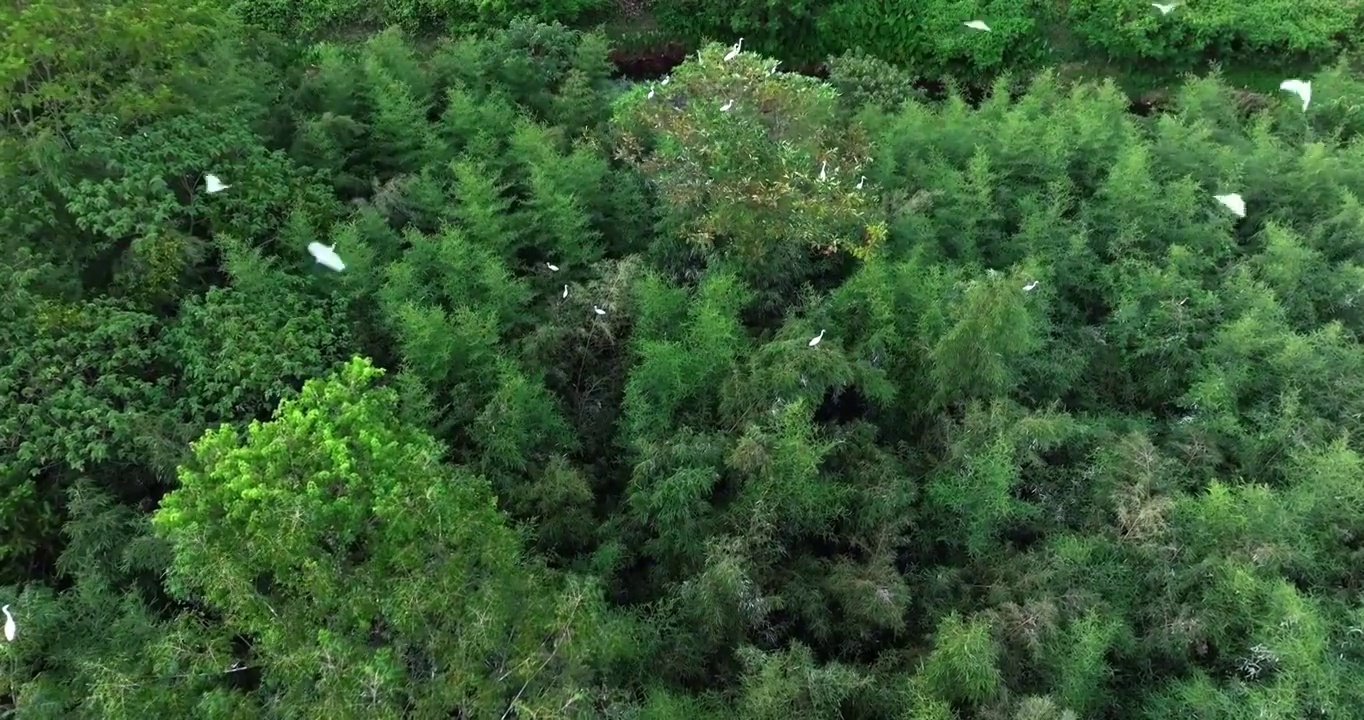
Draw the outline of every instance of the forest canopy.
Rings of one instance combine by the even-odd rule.
[[[1071,3],[1071,39],[1049,34],[1029,2],[943,9],[799,73],[801,32],[854,33],[868,22],[850,10],[782,26],[737,48],[694,3],[655,7],[655,22],[692,44],[683,62],[641,78],[621,70],[622,33],[596,21],[609,7],[513,3],[35,0],[0,11],[0,490],[0,602],[14,621],[0,708],[15,718],[478,718],[1022,720],[1364,718],[1364,96],[1364,76],[1347,54],[1358,10],[1318,3],[1259,35],[1246,28],[1286,7],[1271,0],[1184,7],[1103,27],[1111,2]],[[1272,51],[1310,64],[1311,101],[1252,90],[1220,71],[1185,75],[1153,112],[1127,92],[1144,62]],[[1057,52],[1090,56],[1109,47],[1110,77],[1077,74]],[[1124,75],[1117,72],[1120,41],[1142,44]],[[992,35],[960,26],[989,17]],[[1167,13],[1183,32],[1154,30]]]

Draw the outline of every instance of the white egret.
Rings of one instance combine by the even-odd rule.
[[[594,311],[597,315],[602,316],[606,314],[606,311],[598,306],[594,305],[593,308]]]
[[[827,161],[822,161],[820,174],[819,175],[819,180],[823,181],[827,180]]]
[[[565,299],[568,297],[569,291],[569,287],[566,283],[563,287],[561,298]]]
[[[861,178],[857,184],[856,189],[863,189],[866,178],[865,176],[861,176]]]
[[[654,98],[655,94],[655,90],[653,86],[651,84],[647,97],[650,99]]]
[[[774,75],[777,71],[778,66],[780,65],[780,61],[776,61],[770,69],[768,75]]]
[[[989,26],[984,22],[977,20],[963,22],[966,27],[976,30],[989,32],[990,30]]]
[[[1039,285],[1039,281],[1034,280],[1023,287],[1024,292],[1030,292],[1035,289]]]
[[[1282,81],[1280,86],[1280,90],[1290,92],[1295,94],[1303,101],[1303,111],[1307,110],[1311,97],[1311,82],[1294,79]]]
[[[808,344],[809,347],[815,347],[821,342],[823,337],[825,333],[825,329],[821,329],[820,333],[809,341]]]
[[[560,270],[559,266],[552,263],[546,262],[546,265],[548,269],[554,272],[558,272]]]
[[[661,81],[660,85],[666,86],[670,81],[670,75],[668,75]]]
[[[725,102],[721,109],[722,112],[727,112],[733,107],[734,101],[731,99]]]
[[[4,629],[5,640],[12,642],[15,639],[17,631],[16,623],[10,612],[8,603],[1,608],[6,618]]]
[[[740,38],[738,42],[731,47],[730,51],[724,56],[723,60],[726,62],[733,60],[741,53],[741,49],[743,38]]]
[[[1162,15],[1168,14],[1174,10],[1177,6],[1176,4],[1167,4],[1151,3],[1151,5],[1160,11]]]
[[[313,242],[308,245],[308,250],[319,264],[335,271],[341,271],[345,269],[345,264],[334,251],[334,244],[329,247],[317,242]]]
[[[1218,195],[1214,198],[1220,203],[1227,207],[1231,212],[1239,217],[1245,217],[1245,204],[1240,194],[1232,194]]]
[[[204,176],[206,184],[206,192],[210,194],[218,193],[231,187],[230,185],[224,184],[218,176],[211,174],[207,174]]]

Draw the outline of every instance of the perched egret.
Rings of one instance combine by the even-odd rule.
[[[1177,6],[1176,4],[1167,4],[1151,3],[1151,5],[1160,11],[1162,15],[1171,13]]]
[[[976,30],[989,32],[990,30],[989,26],[984,22],[977,20],[963,22],[966,27]]]
[[[662,85],[666,86],[670,81],[670,75],[668,75],[661,81],[660,85]]]
[[[1282,81],[1280,86],[1280,90],[1290,92],[1295,94],[1303,101],[1303,111],[1307,110],[1311,97],[1311,82],[1294,79]]]
[[[780,61],[776,61],[770,69],[768,75],[774,75],[777,71],[778,66],[780,65]]]
[[[15,639],[17,631],[16,623],[9,609],[9,605],[4,605],[2,609],[6,619],[4,627],[4,631],[5,639],[11,642]]]
[[[863,189],[866,177],[862,175],[855,189]]]
[[[1035,289],[1039,285],[1039,281],[1034,280],[1023,287],[1024,292],[1030,292]]]
[[[560,270],[559,266],[552,263],[546,262],[546,265],[548,269],[554,272],[558,272]]]
[[[569,293],[569,287],[566,283],[563,287],[561,298],[566,299]]]
[[[721,109],[722,112],[727,112],[733,107],[734,101],[731,99],[725,102]]]
[[[594,311],[597,315],[602,316],[606,314],[606,311],[598,306],[594,305],[593,308]]]
[[[822,161],[820,174],[819,175],[819,180],[823,181],[827,180],[827,161]]]
[[[741,49],[743,38],[740,38],[738,42],[732,46],[729,52],[724,56],[723,60],[726,62],[733,60],[741,53]]]
[[[647,97],[650,99],[654,98],[655,94],[655,90],[653,86],[651,84]]]
[[[313,242],[308,245],[308,250],[319,264],[335,271],[341,271],[345,269],[345,264],[334,251],[334,245],[330,246],[326,246],[317,242]]]
[[[217,175],[207,174],[204,176],[206,184],[206,192],[210,194],[218,193],[231,187],[231,186],[223,183]]]
[[[1215,196],[1216,200],[1228,208],[1233,213],[1239,217],[1245,217],[1245,204],[1241,195],[1232,193],[1234,194],[1219,195]]]
[[[809,347],[815,347],[821,342],[823,337],[825,333],[825,329],[821,329],[820,333],[809,341],[808,344]]]

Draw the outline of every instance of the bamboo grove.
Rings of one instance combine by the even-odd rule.
[[[0,198],[0,598],[17,618],[17,638],[0,646],[0,704],[12,718],[467,718],[1049,720],[1092,718],[1364,718],[1364,100],[1364,79],[1345,62],[1314,73],[1314,104],[1236,91],[1219,75],[1186,78],[1159,114],[1137,116],[1114,82],[1073,82],[1055,71],[999,76],[985,92],[928,100],[905,71],[863,54],[831,59],[827,79],[770,70],[777,59],[708,43],[662,81],[614,79],[606,35],[528,20],[430,41],[390,30],[318,42],[271,34],[205,2],[157,0],[105,9],[54,0],[0,12]],[[333,273],[307,256],[310,242],[334,248],[347,266]],[[1211,200],[1230,191],[1246,198],[1244,219]],[[202,174],[217,174],[230,189],[205,193]]]

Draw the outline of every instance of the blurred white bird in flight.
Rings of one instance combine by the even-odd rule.
[[[1175,4],[1164,4],[1152,3],[1151,5],[1160,11],[1163,15],[1168,14],[1174,10],[1178,6]]]
[[[1238,194],[1232,194],[1218,195],[1214,198],[1220,203],[1227,207],[1233,213],[1239,217],[1245,217],[1245,205],[1242,197]]]
[[[308,250],[319,264],[338,272],[345,269],[345,264],[334,251],[334,245],[330,246],[326,246],[317,242],[313,242],[308,245]]]
[[[231,186],[223,183],[219,177],[213,174],[205,174],[206,192],[210,194],[214,194],[230,188]]]
[[[990,31],[989,26],[984,22],[977,20],[963,22],[966,27],[976,30],[988,32]]]
[[[1290,79],[1282,82],[1279,90],[1294,93],[1301,99],[1303,104],[1302,109],[1306,111],[1310,102],[1311,96],[1311,82],[1294,79]]]

